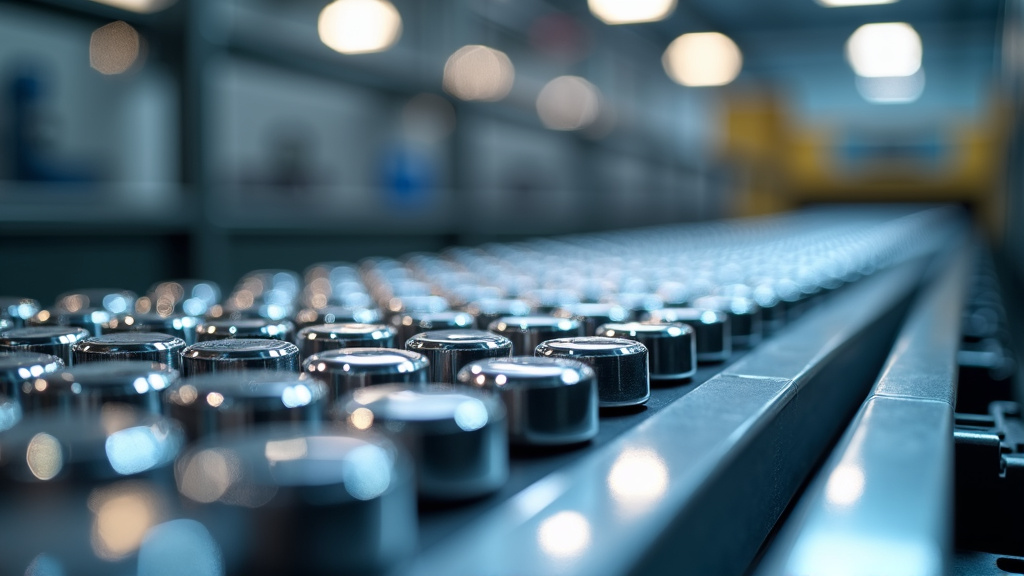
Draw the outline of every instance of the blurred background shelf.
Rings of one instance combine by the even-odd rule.
[[[33,183],[0,181],[0,223],[5,231],[28,228],[37,229],[41,227],[92,232],[117,232],[123,230],[150,230],[154,232],[188,232],[200,214],[187,201],[191,193],[178,186],[120,183],[116,184],[104,183]]]
[[[1007,156],[1007,143],[1016,138],[1015,60],[1002,57],[1005,42],[1019,34],[1012,0],[901,0],[889,5],[830,10],[811,0],[679,0],[668,19],[645,24],[610,27],[593,16],[583,0],[390,0],[402,17],[402,34],[392,48],[376,54],[338,54],[320,39],[316,21],[327,0],[0,0],[0,260],[52,262],[62,251],[40,239],[51,234],[84,248],[101,236],[125,286],[137,290],[170,275],[201,276],[230,285],[248,266],[302,267],[317,259],[391,255],[461,244],[775,212],[818,202],[946,200],[967,205],[992,236],[999,239],[1023,204],[1012,195],[1019,163]],[[844,58],[845,39],[864,22],[906,20],[921,33],[926,86],[914,103],[880,105],[869,100]],[[729,87],[688,88],[670,81],[662,65],[662,52],[681,33],[715,30],[729,35],[743,52],[742,73]],[[443,86],[445,65],[465,45],[485,45],[503,52],[515,68],[508,94],[493,101],[465,101]],[[597,112],[588,124],[573,130],[549,129],[538,113],[538,95],[552,79],[565,76],[584,78],[594,91]],[[43,289],[43,299],[70,280],[71,271],[38,265],[36,287],[0,279],[0,293]],[[124,269],[115,239],[152,248],[150,268]],[[134,47],[125,63],[109,46]]]

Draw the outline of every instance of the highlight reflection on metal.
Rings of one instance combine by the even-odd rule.
[[[590,525],[585,516],[575,511],[561,511],[543,520],[538,527],[537,539],[542,550],[549,555],[555,558],[570,558],[585,553],[590,543]]]
[[[668,487],[669,481],[668,469],[663,458],[655,451],[644,448],[636,449],[628,448],[623,450],[611,467],[607,476],[607,483],[611,496],[622,505],[623,515],[629,515],[659,501],[663,496]]]
[[[955,360],[960,341],[960,324],[970,260],[968,249],[961,248],[943,261],[945,268],[915,304],[872,391],[820,473],[808,489],[764,559],[758,574],[839,574],[846,576],[889,574],[932,575],[949,573],[952,542],[953,413],[957,373]]]

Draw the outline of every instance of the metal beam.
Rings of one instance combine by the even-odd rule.
[[[758,576],[781,574],[813,574],[821,576],[938,575],[949,573],[953,538],[953,430],[957,377],[956,354],[960,340],[960,322],[970,261],[970,251],[961,247],[947,261],[948,265],[916,303],[869,398],[771,546],[757,572]]]

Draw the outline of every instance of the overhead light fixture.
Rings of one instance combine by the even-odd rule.
[[[920,36],[912,26],[904,22],[871,23],[859,27],[849,38],[846,44],[846,58],[856,74],[865,78],[884,77],[900,77],[914,75],[921,67],[923,50]]]
[[[681,85],[695,87],[721,86],[731,83],[738,75],[742,68],[742,53],[736,44],[726,35],[714,32],[684,34],[675,39],[664,52],[662,59],[663,67],[670,78]]]
[[[138,13],[146,14],[156,12],[164,9],[175,3],[176,0],[91,0],[94,2],[120,9]]]
[[[676,0],[588,0],[588,6],[592,14],[606,24],[613,25],[652,22],[665,19],[673,12],[676,6]]]
[[[900,0],[815,0],[819,5],[832,8],[833,7],[847,7],[860,6],[879,5],[890,4],[898,2]]]
[[[388,0],[336,0],[325,7],[320,13],[318,20],[318,33],[321,41],[331,49],[343,54],[359,54],[385,51],[394,45],[402,34],[402,20],[397,8]]]
[[[883,104],[909,103],[917,100],[924,91],[925,77],[922,65],[923,48],[920,36],[911,25],[901,22],[864,24],[852,34],[846,44],[846,57],[856,75],[855,81],[858,92],[869,102]]]
[[[468,45],[459,49],[450,56],[446,62],[443,77],[443,87],[445,91],[462,100],[471,101],[497,101],[503,99],[510,91],[514,81],[515,72],[511,61],[504,52],[482,45]]]
[[[559,76],[547,83],[539,93],[536,103],[537,111],[543,125],[549,129],[563,131],[574,131],[586,128],[595,122],[599,117],[601,96],[599,91],[592,83],[578,76]]]

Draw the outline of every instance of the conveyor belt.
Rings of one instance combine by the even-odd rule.
[[[888,351],[906,303],[920,279],[925,262],[920,259],[882,273],[850,287],[702,385],[609,442],[594,447],[575,462],[545,476],[421,553],[409,574],[591,574],[654,573],[741,574],[807,474],[861,402]]]

